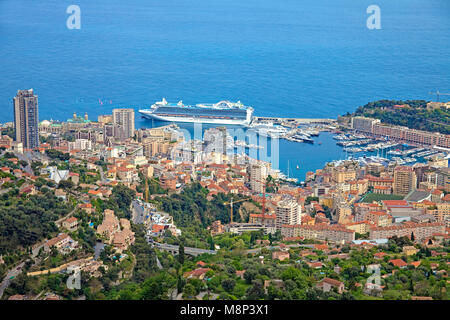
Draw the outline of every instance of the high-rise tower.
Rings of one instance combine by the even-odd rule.
[[[38,125],[39,121],[38,116],[38,97],[33,92],[33,88],[28,90],[19,90],[13,99],[14,113],[15,140],[18,142],[22,142],[24,148],[32,149],[39,146],[39,136]]]

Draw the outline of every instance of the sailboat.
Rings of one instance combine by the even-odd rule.
[[[296,169],[299,170],[299,165],[298,166],[297,164]]]

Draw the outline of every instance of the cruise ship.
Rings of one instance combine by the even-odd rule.
[[[160,121],[177,122],[202,123],[237,125],[248,126],[251,122],[254,108],[245,106],[239,101],[236,103],[228,101],[221,101],[215,104],[198,104],[194,106],[184,105],[182,101],[178,102],[177,104],[169,103],[163,97],[163,101],[157,102],[148,109],[144,109],[138,110],[144,118],[162,120]]]

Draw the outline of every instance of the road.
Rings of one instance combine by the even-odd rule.
[[[136,224],[142,224],[144,221],[145,212],[143,207],[140,205],[138,201],[134,200],[132,202],[132,222]]]
[[[44,242],[39,245],[32,248],[32,257],[33,259],[36,258],[39,253],[40,249],[44,247],[45,242]]]
[[[25,262],[22,262],[14,268],[8,272],[4,279],[0,285],[0,298],[2,297],[5,290],[10,284],[12,279],[10,278],[14,278],[18,276],[22,271],[22,269],[25,264]],[[16,269],[19,268],[21,269]]]
[[[104,249],[105,245],[101,242],[97,242],[94,248],[94,259],[97,260],[99,259],[101,253]]]
[[[0,284],[0,300],[3,295],[3,294],[6,289],[10,284],[13,279],[10,278],[12,277],[16,278],[21,272],[22,274],[22,269],[25,264],[25,262],[21,262],[8,272],[4,279],[3,280]],[[45,242],[42,243],[32,248],[32,259],[36,258],[39,253],[40,249],[43,247]]]
[[[201,248],[184,247],[185,254],[196,256],[203,254],[215,254],[218,252],[214,250],[199,249]],[[161,244],[162,243],[153,242],[154,245],[160,249],[175,253],[178,253],[179,249],[179,245]]]
[[[99,165],[98,167],[99,169],[100,174],[101,182],[105,182],[104,183],[108,182],[107,178],[106,180],[104,174],[103,167]]]
[[[314,248],[314,244],[289,244],[291,245],[286,245],[286,247],[293,248],[303,247],[307,247],[312,249]],[[255,254],[253,253],[258,253],[260,252],[262,248],[256,248],[254,249],[250,249],[246,251],[248,255],[248,253],[250,253]],[[266,248],[270,250],[276,249],[279,250],[280,248],[280,246],[271,246],[269,247]]]

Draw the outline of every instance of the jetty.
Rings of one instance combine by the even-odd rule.
[[[259,122],[273,122],[273,123],[291,127],[300,125],[309,124],[318,124],[331,125],[336,123],[337,121],[336,119],[318,118],[293,118],[271,117],[267,117],[255,116],[254,115],[253,120]]]

